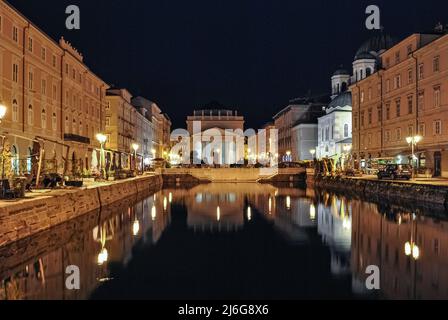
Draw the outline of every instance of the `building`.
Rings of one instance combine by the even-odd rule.
[[[167,113],[163,113],[162,116],[162,151],[165,158],[167,157],[171,149],[171,129],[172,123],[170,118]]]
[[[278,153],[281,161],[299,161],[313,159],[309,151],[317,146],[317,123],[318,119],[323,113],[323,108],[325,107],[327,99],[324,95],[320,97],[308,97],[291,100],[289,105],[273,117],[275,127],[278,131]],[[299,139],[305,139],[303,142]]]
[[[316,151],[316,159],[329,158],[334,158],[337,162],[341,159],[341,155],[347,154],[350,150],[352,145],[352,98],[350,92],[347,91],[335,97],[325,110],[325,115],[318,119],[318,145]]]
[[[129,91],[125,89],[112,88],[107,90],[107,105],[105,115],[105,133],[107,137],[107,141],[105,146],[108,151],[107,162],[111,161],[111,169],[131,169],[132,152],[133,154],[132,144],[137,143],[136,130],[137,111],[131,103],[132,95]]]
[[[351,86],[353,98],[353,154],[357,166],[374,167],[376,159],[386,158],[398,163],[412,163],[424,171],[429,171],[435,176],[448,176],[448,128],[443,124],[447,122],[448,96],[443,89],[448,85],[446,78],[448,71],[448,36],[439,30],[432,33],[417,33],[411,35],[379,55],[379,63],[383,67],[370,76]],[[406,138],[420,135],[423,139],[417,146],[414,161],[412,161],[412,149]]]
[[[187,118],[187,130],[192,138],[193,158],[194,161],[203,160],[210,162],[210,157],[214,158],[216,164],[233,164],[244,160],[244,150],[237,149],[237,139],[241,138],[244,139],[244,125],[245,121],[243,116],[238,115],[238,112],[226,109],[204,109],[194,111],[193,115]],[[218,103],[211,103],[208,107],[223,107]],[[217,136],[221,137],[221,144],[213,139]],[[200,131],[196,132],[195,124],[199,126]]]
[[[5,147],[3,151],[6,163],[5,171],[2,175],[8,176],[27,173],[37,174],[38,155],[42,155],[42,172],[49,171],[63,173],[70,176],[80,176],[82,171],[90,168],[93,152],[99,145],[94,138],[97,132],[101,131],[103,124],[101,110],[104,109],[107,84],[93,73],[83,62],[83,56],[66,41],[62,38],[59,43],[53,40],[14,8],[2,0],[0,6],[0,102],[6,106],[7,111],[2,123],[2,130],[5,136]]]

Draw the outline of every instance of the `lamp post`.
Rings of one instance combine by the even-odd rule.
[[[135,143],[133,143],[132,146],[131,146],[134,152],[134,169],[136,173],[138,172],[137,167],[137,151],[139,150],[140,146],[139,144]]]
[[[4,157],[5,157],[4,153],[5,143],[5,138],[7,138],[3,135],[1,136],[2,142],[2,150],[1,148],[2,156],[2,174],[1,178],[3,182],[4,179],[4,171],[5,162]],[[2,102],[0,99],[0,124],[1,124],[5,116],[6,116],[7,108]]]
[[[291,155],[291,151],[287,150],[289,151],[286,152],[287,160],[286,162],[292,162]]]
[[[103,179],[104,179],[105,175],[104,173],[105,167],[103,162],[104,160],[104,144],[105,144],[107,140],[107,136],[104,134],[100,133],[96,135],[96,138],[98,142],[99,142],[101,147],[100,156],[100,178]]]
[[[414,166],[416,156],[415,155],[415,148],[416,148],[418,143],[423,139],[422,137],[417,135],[418,136],[408,137],[406,139],[407,143],[411,146],[412,158],[412,179],[416,178],[415,177],[415,173]]]
[[[342,167],[343,165],[343,169],[344,171],[345,167],[346,158],[349,154],[352,149],[352,146],[350,145],[347,145],[343,146],[343,153],[344,151],[343,158],[343,162]]]

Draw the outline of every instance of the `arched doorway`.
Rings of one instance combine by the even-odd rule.
[[[434,177],[440,177],[442,172],[441,167],[442,160],[442,156],[441,152],[435,152],[434,155]]]
[[[14,144],[11,149],[11,169],[13,174],[15,175],[19,175],[20,173],[20,165],[19,154],[16,146]]]

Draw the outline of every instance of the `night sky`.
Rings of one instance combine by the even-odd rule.
[[[342,64],[351,70],[351,64],[357,48],[373,33],[365,28],[365,8],[371,4],[379,5],[382,13],[381,23],[387,32],[398,40],[413,32],[431,30],[437,22],[448,23],[448,1],[427,0],[423,1],[401,1],[319,0],[308,1],[298,0],[126,0],[10,0],[11,3],[54,39],[64,36],[84,55],[86,64],[107,83],[127,88],[135,95],[142,95],[156,102],[172,117],[174,127],[185,127],[186,116],[214,99],[246,116],[246,126],[256,128],[269,121],[276,112],[286,106],[289,100],[309,92],[318,94],[329,91],[331,74]],[[71,4],[79,5],[81,12],[81,31],[65,30],[65,7]]]

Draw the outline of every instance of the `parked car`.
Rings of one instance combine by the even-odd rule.
[[[410,165],[400,164],[387,164],[383,169],[379,170],[378,175],[378,179],[390,179],[394,180],[401,179],[410,180],[412,176],[412,168]]]

